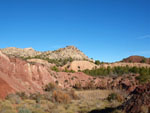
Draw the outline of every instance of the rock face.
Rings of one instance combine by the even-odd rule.
[[[5,54],[15,56],[27,58],[28,57],[35,57],[37,56],[41,58],[56,59],[67,59],[72,58],[74,60],[85,60],[92,61],[92,59],[89,59],[85,54],[75,47],[73,46],[66,46],[68,47],[57,49],[59,50],[53,51],[49,51],[43,52],[35,51],[34,49],[30,48],[21,49],[13,47],[6,48],[4,49],[0,49],[1,52]]]
[[[45,52],[40,56],[45,57],[45,56],[48,57],[50,59],[66,59],[71,58],[75,60],[92,60],[90,59],[82,52],[75,47],[73,46],[68,46],[65,48],[61,48],[55,51],[49,51]]]
[[[35,64],[37,63],[38,64],[44,65],[50,68],[52,68],[52,67],[56,65],[54,64],[52,64],[45,60],[39,59],[27,59],[27,63],[28,62]]]
[[[10,93],[13,93],[14,91],[14,90],[7,82],[0,78],[0,98],[5,98],[6,95]]]
[[[41,52],[36,51],[32,48],[26,48],[22,49],[14,47],[10,47],[8,48],[0,49],[1,52],[8,55],[20,57],[33,57],[41,54]]]
[[[138,67],[150,67],[150,65],[145,63],[131,63],[121,62],[118,62],[114,63],[106,64],[102,64],[98,67],[102,67],[107,68],[108,66],[111,67],[115,67],[119,66],[126,67],[124,66],[135,67],[133,66]]]
[[[94,68],[94,67],[98,67],[98,66],[91,62],[87,61],[74,61],[70,63],[69,63],[64,66],[63,65],[63,69],[67,68],[68,70],[72,70],[77,71],[75,72],[82,71],[88,69],[90,70]]]
[[[123,108],[126,113],[150,113],[150,83],[148,84],[147,84],[136,87],[136,89],[132,92],[131,93],[129,96],[130,96],[130,100],[129,98],[123,105]]]
[[[141,56],[131,56],[127,58],[122,60],[122,62],[131,63],[145,63],[150,64],[150,58],[146,58]]]
[[[9,92],[16,91],[34,92],[42,92],[42,87],[44,84],[48,84],[50,82],[54,81],[54,79],[50,74],[47,68],[47,67],[37,64],[33,65],[22,60],[17,58],[12,58],[5,55],[0,52],[0,79],[6,88],[6,86],[8,86],[7,93]],[[3,88],[0,88],[0,93],[2,89],[3,91]]]

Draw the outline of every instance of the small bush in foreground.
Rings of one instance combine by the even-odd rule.
[[[109,94],[109,95],[107,99],[109,101],[117,100],[117,94],[116,93],[113,93]]]
[[[80,90],[82,89],[82,86],[80,82],[78,82],[74,84],[73,88]]]
[[[68,94],[61,91],[54,91],[52,95],[52,99],[54,102],[63,103],[69,103],[71,100],[70,96]]]
[[[32,113],[30,110],[24,107],[20,108],[19,107],[18,113]]]
[[[21,99],[25,100],[23,99],[28,99],[28,95],[24,92],[17,92],[16,95],[18,95]]]
[[[76,94],[74,90],[70,90],[69,93],[70,97],[75,100],[79,99],[79,98]]]
[[[6,95],[8,96],[4,99],[8,100],[13,104],[18,104],[22,101],[21,100],[20,96],[19,96],[15,94],[8,94],[10,95]]]
[[[110,96],[107,97],[107,100],[111,102],[111,101],[116,100],[119,102],[122,102],[124,99],[122,95],[116,93],[112,93],[108,95]]]
[[[48,84],[44,87],[45,92],[46,91],[49,92],[50,91],[54,91],[52,90],[57,89],[57,85],[54,83],[50,83]]]

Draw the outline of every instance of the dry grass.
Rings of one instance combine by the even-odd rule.
[[[11,98],[8,98],[7,103],[2,101],[1,103],[0,101],[0,105],[6,105],[2,108],[6,107],[10,109],[12,111],[16,111],[21,108],[26,107],[26,108],[34,113],[87,113],[90,111],[97,109],[104,109],[107,107],[114,107],[118,105],[119,105],[119,102],[116,103],[110,102],[107,100],[108,95],[112,93],[114,91],[108,90],[85,90],[79,91],[69,90],[71,91],[54,90],[50,96],[51,99],[49,100],[45,98],[40,98],[39,102],[37,104],[36,99],[32,98],[20,100],[22,101],[16,104],[16,102],[14,107],[14,103],[11,103]],[[17,112],[13,112],[11,113],[15,113]],[[9,104],[10,102],[10,106]],[[115,106],[113,106],[114,104]],[[1,111],[1,107],[0,109]]]
[[[76,91],[76,93],[82,100],[86,100],[84,99],[89,100],[99,100],[106,99],[108,96],[112,91],[108,90],[84,90],[80,91]]]

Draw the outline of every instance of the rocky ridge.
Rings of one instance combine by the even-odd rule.
[[[90,60],[91,62],[91,59],[90,59],[82,52],[74,46],[68,46],[65,48],[61,48],[55,51],[49,51],[45,52],[42,54],[41,55],[42,57],[46,57],[50,59],[66,59],[71,58],[75,60]]]
[[[1,52],[8,55],[13,56],[22,57],[26,58],[27,57],[34,57],[41,54],[41,52],[36,51],[32,48],[24,48],[24,49],[13,47],[7,47],[9,48],[0,49]]]
[[[32,48],[25,48],[23,49],[12,47],[1,49],[0,50],[2,53],[12,56],[22,57],[24,58],[33,57],[42,58],[47,59],[45,58],[52,59],[59,59],[57,60],[61,59],[63,60],[64,59],[70,59],[70,58],[74,60],[86,60],[91,61],[93,60],[89,58],[82,52],[74,46],[66,46],[68,47],[58,49],[58,50],[53,51],[49,51],[41,52],[37,51]]]

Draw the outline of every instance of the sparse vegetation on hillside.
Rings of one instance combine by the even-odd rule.
[[[146,63],[146,58],[143,58],[141,61],[141,63]]]
[[[75,71],[73,70],[69,70],[66,68],[62,71],[64,72],[75,73]]]
[[[96,77],[101,76],[120,76],[124,74],[128,74],[132,73],[141,75],[137,77],[137,81],[138,79],[140,83],[142,83],[149,82],[150,80],[150,68],[142,67],[133,67],[125,66],[127,67],[116,66],[118,67],[109,68],[111,67],[103,68],[96,68],[91,70],[87,70],[89,69],[82,71],[85,73],[92,76],[98,76]]]
[[[66,59],[49,59],[49,58],[38,55],[39,56],[31,57],[24,57],[26,58],[22,57],[21,58],[25,60],[30,59],[40,59],[48,61],[49,63],[56,64],[56,66],[63,66],[70,62],[74,61],[73,60],[71,57]]]
[[[58,66],[62,66],[68,63],[68,62],[72,62],[74,60],[82,60],[93,61],[87,57],[84,53],[77,48],[73,46],[66,46],[68,47],[58,49],[58,50],[53,51],[49,51],[41,52],[37,51],[32,48],[23,48],[25,49],[16,48],[14,47],[1,49],[2,52],[8,55],[13,56],[19,57],[25,60],[34,58],[46,60],[51,63],[53,63],[57,65]]]

